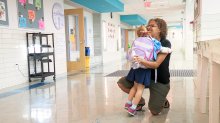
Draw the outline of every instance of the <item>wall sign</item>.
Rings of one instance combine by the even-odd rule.
[[[116,33],[115,29],[115,25],[109,22],[107,26],[107,30],[108,40],[114,40],[115,38],[115,33]]]
[[[200,0],[195,0],[194,7],[194,19],[195,19],[199,16],[200,12]]]
[[[44,21],[43,3],[43,0],[17,0],[18,14],[18,27],[23,28],[33,28],[43,30],[45,26],[44,25],[45,22]]]
[[[57,30],[59,30],[63,28],[64,26],[64,11],[60,3],[54,3],[52,11],[52,16],[54,25]]]
[[[0,25],[8,25],[9,24],[8,17],[7,1],[8,0],[0,0]]]

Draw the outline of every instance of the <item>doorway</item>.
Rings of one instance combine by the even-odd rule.
[[[85,68],[85,46],[84,27],[84,20],[83,9],[81,8],[79,9],[68,9],[64,10],[65,18],[65,23],[66,41],[66,46],[67,64],[67,72],[70,72],[74,70],[84,70]]]

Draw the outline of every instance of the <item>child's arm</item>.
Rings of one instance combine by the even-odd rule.
[[[170,48],[166,47],[161,47],[160,52],[161,53],[171,53],[172,51]]]
[[[137,56],[134,60],[139,63],[143,64],[144,66],[148,68],[157,69],[164,60],[168,54],[163,53],[159,53],[157,58],[156,61],[148,61],[142,58],[138,57]]]
[[[128,59],[126,60],[133,61],[135,56],[136,56],[134,51],[130,48],[131,49],[128,49],[126,57]]]

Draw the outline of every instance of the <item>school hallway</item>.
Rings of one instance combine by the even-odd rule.
[[[193,81],[192,73],[176,73],[171,74],[171,88],[168,97],[171,106],[170,109],[164,109],[160,115],[154,116],[149,112],[147,104],[149,96],[149,90],[145,89],[143,96],[146,100],[146,104],[143,111],[139,111],[134,117],[131,117],[124,108],[124,105],[127,100],[128,95],[122,92],[118,87],[116,82],[123,73],[119,74],[110,74],[117,71],[124,70],[128,70],[129,66],[125,60],[120,61],[122,62],[107,65],[94,67],[89,71],[72,73],[66,77],[60,78],[55,82],[45,82],[45,84],[38,87],[34,87],[31,89],[26,89],[29,85],[23,85],[17,86],[12,89],[3,90],[5,91],[0,93],[0,109],[1,107],[0,115],[1,123],[208,123],[208,114],[202,114],[199,110],[199,101],[195,96],[194,92],[195,84]],[[183,60],[180,53],[178,54],[172,54],[170,66],[170,70],[192,70],[192,62]]]
[[[0,123],[220,123],[220,20],[220,0],[0,0],[0,117]],[[117,82],[121,77],[126,76],[131,66],[131,62],[127,61],[126,56],[134,41],[138,36],[137,28],[141,26],[147,29],[142,33],[159,40],[162,46],[170,47],[170,42],[172,52],[169,65],[170,79],[170,89],[167,98],[170,103],[170,108],[164,108],[160,114],[156,116],[152,115],[148,108],[149,89],[145,89],[143,95],[145,99],[146,103],[142,111],[138,111],[134,117],[130,116],[124,108],[128,95],[118,87]]]

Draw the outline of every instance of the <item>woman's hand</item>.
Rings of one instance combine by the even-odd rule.
[[[168,54],[159,53],[157,57],[156,61],[148,61],[142,58],[137,56],[134,60],[135,61],[143,65],[148,68],[153,68],[154,69],[158,68],[161,63],[163,62],[167,55]]]
[[[139,63],[142,64],[143,64],[144,61],[147,61],[141,57],[137,56],[136,55],[133,59],[134,61]]]

